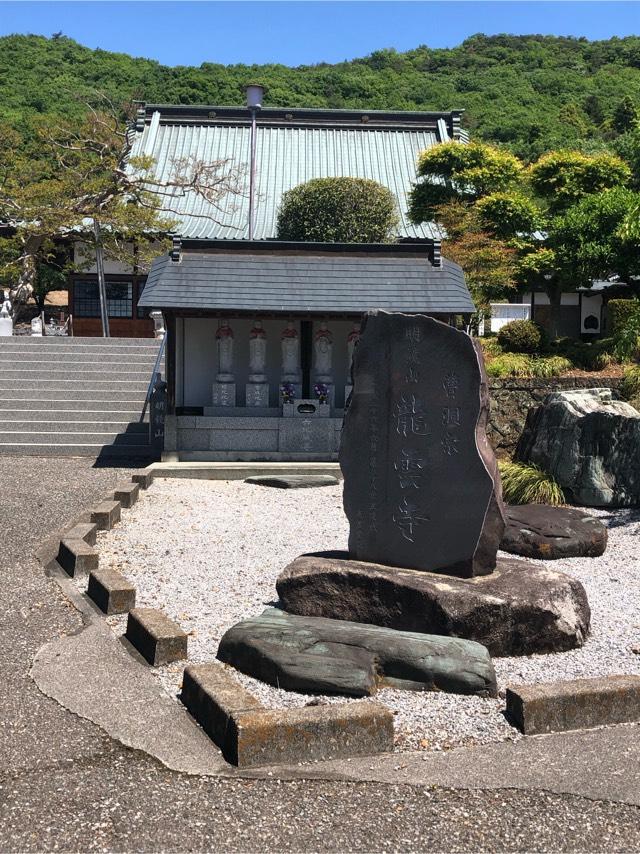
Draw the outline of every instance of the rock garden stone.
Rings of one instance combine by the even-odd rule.
[[[344,508],[350,523],[349,550],[352,559],[465,577],[491,573],[505,524],[497,464],[486,435],[489,401],[483,358],[479,347],[469,335],[426,316],[379,312],[367,313],[353,363],[353,390],[341,437],[340,463],[344,477]]]
[[[582,646],[589,632],[590,612],[585,590],[578,581],[549,567],[514,559],[501,559],[492,575],[469,579],[354,561],[344,551],[303,555],[292,562],[278,577],[277,590],[285,610],[293,614],[366,623],[404,631],[464,638],[483,644],[494,657],[563,651]]]
[[[611,388],[595,388],[565,391],[548,395],[540,406],[529,410],[525,427],[516,449],[515,458],[519,461],[537,464],[556,479],[571,502],[583,506],[635,506],[640,504],[640,413],[629,404],[613,399]]]
[[[337,478],[331,475],[279,475],[277,476],[254,476],[246,478],[245,482],[251,484],[275,488],[288,489],[296,489],[329,486],[337,485],[339,482]]]
[[[245,673],[280,688],[305,693],[363,696],[374,694],[380,685],[413,690],[438,690],[451,693],[496,696],[497,692],[494,669],[487,648],[472,641],[400,631],[377,626],[315,617],[296,616],[269,607],[260,615],[238,623],[226,632],[220,642],[217,658]]]
[[[576,557],[596,557],[604,553],[607,543],[607,528],[600,520],[578,509],[535,504],[507,506],[507,524],[500,548],[505,551],[526,557],[549,560]]]

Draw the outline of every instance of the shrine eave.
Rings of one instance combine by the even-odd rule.
[[[271,252],[253,251],[248,246],[242,251],[182,251],[177,260],[170,253],[154,260],[139,306],[170,311],[224,312],[321,315],[358,314],[377,309],[438,315],[470,314],[476,311],[460,267],[444,257],[435,266],[426,253],[406,245],[356,246],[336,253],[320,243],[314,247],[307,244],[294,249],[273,247]]]

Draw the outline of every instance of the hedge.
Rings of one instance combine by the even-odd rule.
[[[608,333],[611,337],[615,337],[621,333],[633,316],[640,312],[640,300],[634,299],[612,299],[607,302],[607,307],[609,322],[609,328]]]

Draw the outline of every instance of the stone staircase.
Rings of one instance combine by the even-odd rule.
[[[70,455],[103,458],[140,457],[150,458],[155,455],[148,443],[148,423],[139,422],[160,343],[152,339],[45,337],[0,337],[0,454],[55,456]]]

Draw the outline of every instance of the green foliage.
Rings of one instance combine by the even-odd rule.
[[[520,234],[529,234],[540,228],[542,224],[542,219],[540,210],[533,200],[521,193],[515,192],[508,193],[498,192],[486,196],[478,201],[476,207],[481,225],[488,231],[501,238],[510,238]]]
[[[526,464],[513,462],[501,461],[498,464],[502,481],[503,497],[508,504],[537,504],[560,505],[565,504],[565,497],[562,489],[553,477],[534,464]]]
[[[640,365],[634,365],[629,367],[625,370],[622,382],[620,386],[620,392],[623,399],[629,401],[637,399],[640,394]]]
[[[531,161],[549,148],[580,148],[592,141],[609,139],[613,112],[626,95],[640,103],[640,39],[636,36],[591,42],[581,38],[532,35],[475,35],[453,49],[432,49],[423,45],[404,53],[383,49],[355,61],[292,68],[276,64],[257,66],[225,66],[207,61],[198,67],[164,66],[154,61],[85,47],[63,36],[52,40],[39,36],[12,35],[0,39],[0,115],[22,129],[31,117],[46,112],[77,119],[83,112],[83,104],[99,86],[115,105],[137,98],[155,103],[206,104],[244,104],[244,86],[257,78],[267,86],[267,103],[272,106],[404,110],[442,110],[457,107],[465,109],[465,122],[475,138],[505,145],[520,157]]]
[[[477,339],[479,342],[485,356],[495,357],[503,354],[503,349],[496,337],[483,336]]]
[[[612,126],[619,135],[638,127],[639,115],[638,109],[633,100],[626,94],[623,99],[618,103],[614,110],[612,118]]]
[[[640,300],[634,299],[621,299],[610,299],[607,304],[607,309],[610,333],[614,338],[627,326],[630,320],[640,312]]]
[[[574,286],[589,286],[593,279],[604,278],[614,273],[619,274],[624,280],[640,271],[640,258],[637,241],[632,237],[627,237],[623,230],[623,225],[630,211],[640,203],[640,194],[619,187],[586,196],[555,220],[549,242],[556,255],[556,269],[563,279]]]
[[[541,328],[531,320],[514,320],[504,325],[498,332],[498,341],[501,346],[506,352],[515,353],[534,353],[539,351],[543,342],[543,336]]]
[[[506,353],[489,359],[486,365],[486,369],[488,376],[496,378],[521,377],[538,378],[546,378],[559,376],[571,370],[575,367],[570,360],[563,356],[535,357],[519,353]]]
[[[433,219],[437,207],[449,200],[459,198],[472,201],[492,193],[506,190],[514,184],[523,169],[523,164],[507,150],[476,141],[467,145],[454,141],[440,144],[424,151],[418,157],[417,175],[422,179],[413,189],[410,200],[410,217],[415,223]]]
[[[360,178],[337,177],[314,179],[296,187],[284,194],[278,216],[277,233],[280,240],[355,243],[379,243],[389,241],[398,222],[396,201],[390,190],[374,181]]]
[[[555,342],[554,350],[557,354],[567,358],[577,368],[587,371],[601,371],[617,363],[617,359],[613,352],[614,344],[613,339],[600,339],[589,342],[585,342],[570,338],[566,338]]]
[[[600,193],[604,190],[628,184],[631,179],[631,171],[628,165],[614,154],[603,152],[591,156],[574,150],[558,150],[544,155],[530,167],[529,174],[531,185],[535,193],[546,200],[551,211],[562,211],[588,194]]]

